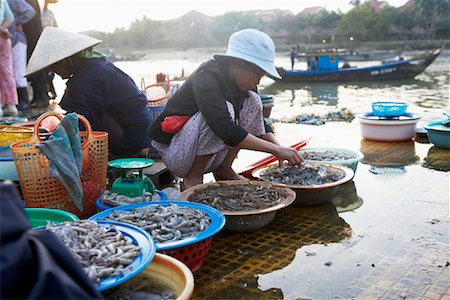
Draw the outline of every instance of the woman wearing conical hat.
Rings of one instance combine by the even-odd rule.
[[[278,157],[280,161],[288,160],[292,164],[302,163],[302,157],[293,149],[279,146],[272,132],[264,123],[262,112],[262,103],[259,95],[253,92],[261,79],[266,73],[279,77],[274,65],[275,49],[273,41],[266,33],[253,29],[246,29],[234,33],[229,40],[227,52],[222,55],[215,55],[213,59],[202,64],[187,80],[171,98],[160,116],[153,124],[149,132],[154,147],[161,152],[162,159],[171,172],[181,177],[186,188],[202,183],[204,173],[213,172],[216,179],[242,179],[232,170],[231,166],[239,150],[243,148],[270,153]],[[178,132],[178,126],[172,128],[181,115],[187,121]]]
[[[69,32],[53,27],[46,27],[39,39],[27,67],[26,76],[34,73],[47,67],[67,81],[67,87],[60,103],[61,107],[68,112],[76,112],[86,117],[94,130],[105,131],[109,133],[109,149],[112,154],[122,156],[133,155],[148,147],[150,142],[146,132],[150,126],[150,122],[146,97],[138,88],[130,77],[105,59],[104,55],[91,49],[101,41],[90,37]]]

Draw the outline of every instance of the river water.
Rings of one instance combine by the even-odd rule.
[[[409,104],[408,111],[421,113],[430,116],[449,109],[450,96],[450,51],[446,50],[423,73],[412,79],[378,82],[359,82],[345,84],[339,83],[282,84],[277,83],[265,76],[261,81],[259,88],[261,92],[275,96],[275,105],[270,116],[279,120],[284,117],[289,118],[302,113],[328,111],[347,107],[357,114],[370,110],[370,103],[376,101],[403,101]],[[117,62],[116,65],[127,73],[141,86],[142,79],[148,84],[155,82],[155,77],[158,72],[168,73],[170,78],[180,76],[182,67],[187,75],[193,72],[198,65],[210,58],[216,53],[221,53],[220,49],[195,50],[163,52],[150,52],[144,60],[131,62]],[[275,65],[287,68],[291,65],[288,54],[278,53]],[[305,63],[301,62],[296,64],[296,68],[306,69]],[[376,62],[363,62],[358,65],[378,64]],[[414,55],[414,52],[405,53],[406,57]],[[359,63],[352,63],[353,66]]]
[[[376,101],[403,101],[409,104],[408,111],[420,113],[427,119],[436,117],[440,112],[449,110],[450,94],[450,50],[446,50],[421,74],[412,79],[376,82],[329,83],[285,84],[276,83],[271,79],[267,77],[262,78],[259,86],[260,92],[275,96],[275,105],[272,110],[271,117],[276,119],[291,118],[297,115],[311,112],[318,113],[332,111],[343,108],[351,109],[356,115],[370,110],[370,103]],[[186,75],[190,74],[203,62],[211,58],[214,54],[223,52],[225,49],[191,49],[183,51],[149,51],[143,60],[137,61],[121,61],[114,64],[131,76],[139,87],[156,82],[156,73],[162,72],[173,78],[180,75],[183,68]],[[278,53],[276,59],[276,65],[288,68],[291,63],[287,53]],[[64,82],[56,75],[55,84],[58,94],[62,95],[65,87]],[[357,66],[364,66],[380,63],[378,62],[351,63]],[[306,63],[298,62],[295,68],[306,69]],[[405,53],[405,57],[414,56],[415,52]]]

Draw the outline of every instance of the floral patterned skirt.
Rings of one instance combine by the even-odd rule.
[[[198,112],[189,119],[181,130],[171,139],[171,143],[167,145],[152,141],[152,146],[158,150],[161,154],[162,159],[165,164],[172,173],[180,177],[185,177],[189,172],[192,167],[194,161],[197,156],[212,155],[208,163],[204,173],[211,172],[221,165],[231,147],[225,144],[210,128],[200,112]],[[239,120],[238,124],[249,133],[258,137],[265,134],[265,130],[262,112],[262,103],[259,95],[253,92],[249,92],[249,96],[244,102],[243,107],[239,114]],[[235,114],[233,106],[230,102],[227,102],[228,109],[231,117],[235,121]]]

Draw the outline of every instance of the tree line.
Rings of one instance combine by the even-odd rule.
[[[227,39],[235,31],[245,28],[255,28],[266,32],[279,44],[318,43],[322,42],[333,43],[356,41],[362,42],[379,41],[392,41],[418,39],[450,39],[450,0],[413,0],[409,6],[400,9],[385,4],[381,9],[373,8],[373,3],[381,3],[375,0],[365,1],[351,0],[353,7],[348,12],[320,10],[314,13],[300,13],[296,15],[288,11],[279,10],[265,11],[241,11],[229,12],[216,17],[210,17],[195,11],[176,19],[165,21],[152,20],[146,17],[136,20],[127,28],[118,28],[113,33],[95,32],[88,33],[103,40],[108,48],[127,47],[131,49],[172,48],[188,48],[197,47],[226,46]]]

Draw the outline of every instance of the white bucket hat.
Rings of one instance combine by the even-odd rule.
[[[246,29],[236,32],[231,35],[228,42],[228,48],[225,54],[215,55],[222,58],[224,56],[238,58],[256,65],[267,73],[274,77],[281,79],[281,78],[276,69],[274,64],[275,58],[275,46],[270,36],[265,33],[255,29]]]
[[[27,76],[43,69],[55,63],[71,56],[81,51],[89,48],[102,42],[102,41],[94,38],[66,31],[53,27],[45,27],[41,35],[38,40],[35,48],[28,63],[25,76]]]

